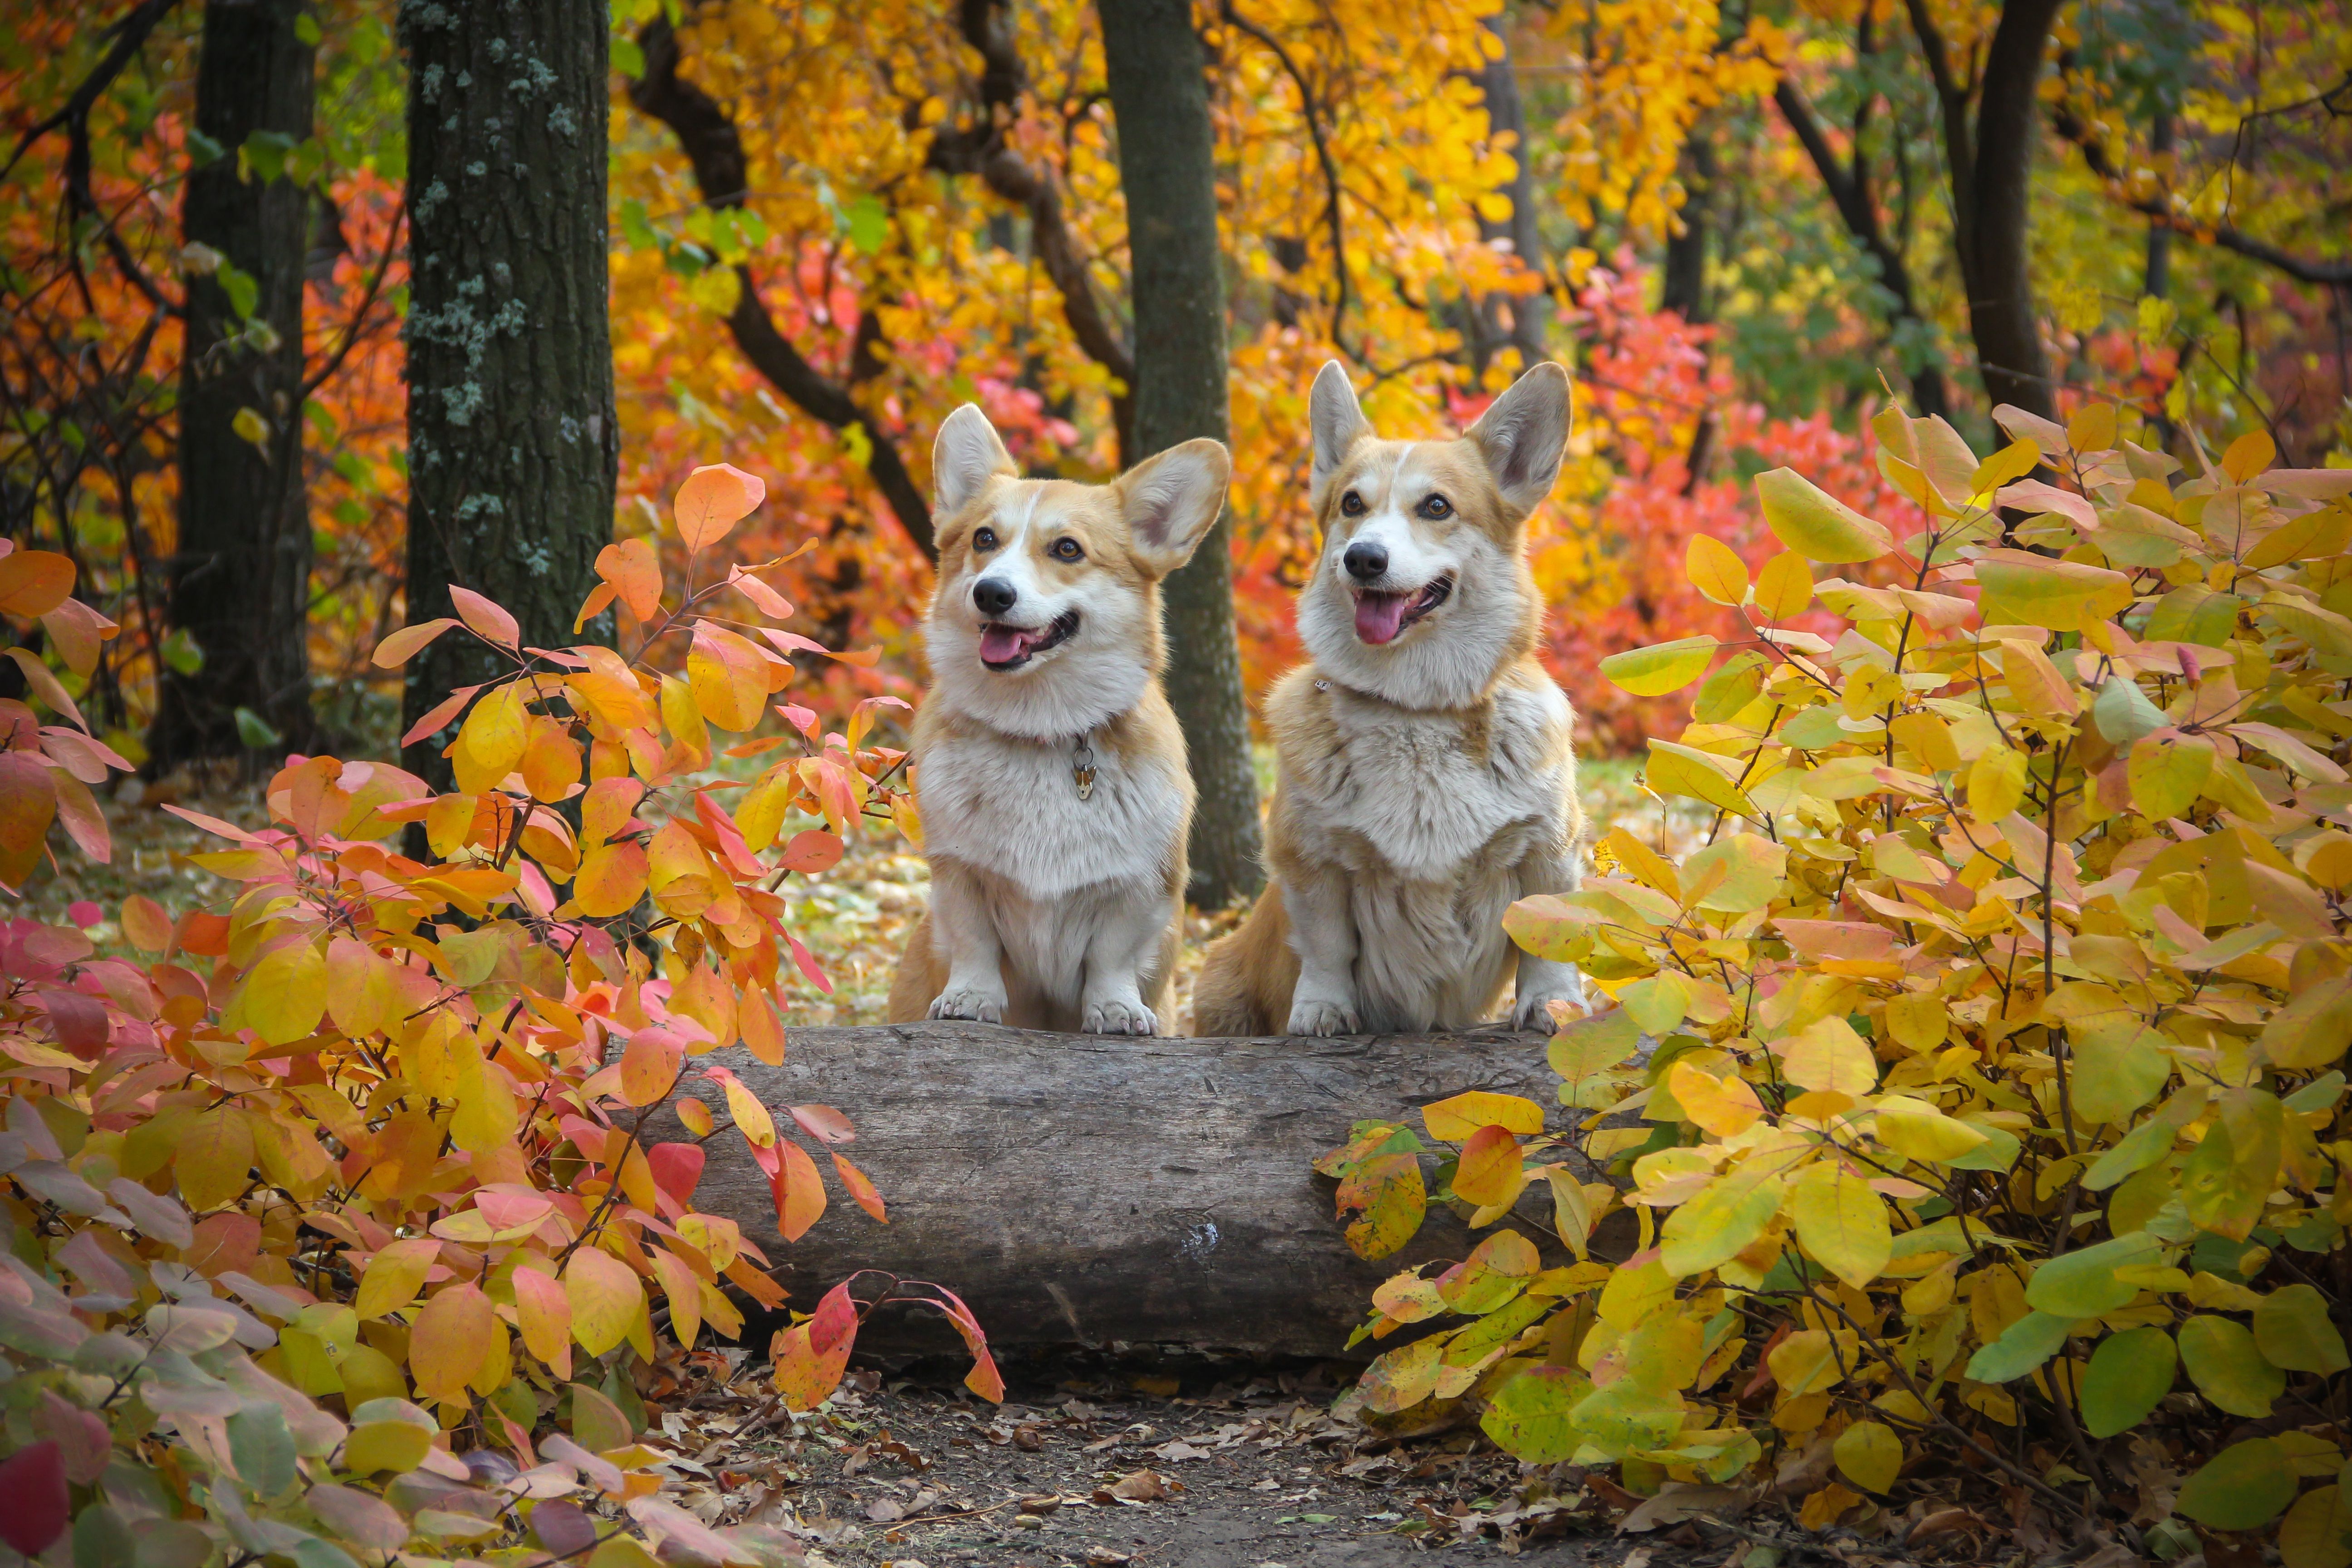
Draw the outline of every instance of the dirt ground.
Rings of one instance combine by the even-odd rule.
[[[990,1406],[942,1377],[904,1377],[861,1368],[822,1411],[798,1418],[768,1408],[762,1369],[748,1357],[730,1384],[709,1357],[710,1383],[671,1405],[648,1436],[679,1452],[680,1502],[714,1522],[765,1521],[806,1540],[813,1562],[849,1568],[1348,1568],[1422,1563],[1442,1548],[1461,1563],[1509,1556],[1531,1564],[1660,1568],[1771,1568],[1788,1554],[1724,1530],[1684,1524],[1643,1534],[1619,1535],[1607,1498],[1568,1474],[1527,1471],[1471,1431],[1394,1446],[1328,1412],[1341,1385],[1322,1367],[1282,1369],[1198,1357],[1108,1366],[1061,1357],[1010,1363],[1006,1403]]]

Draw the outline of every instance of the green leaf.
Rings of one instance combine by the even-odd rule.
[[[175,673],[184,677],[195,675],[203,668],[204,657],[202,649],[187,628],[180,627],[173,630],[160,645],[159,655],[165,666]]]
[[[1769,527],[1783,545],[1813,562],[1829,564],[1857,563],[1878,559],[1894,549],[1893,537],[1883,525],[1856,512],[1790,469],[1783,468],[1759,474],[1754,486]]]
[[[1716,868],[1722,868],[1722,879],[1695,900],[1698,908],[1727,913],[1747,913],[1765,909],[1781,890],[1787,858],[1786,846],[1747,832],[1731,832],[1691,854],[1681,871],[1685,887],[1704,887]]]
[[[853,245],[867,256],[878,254],[888,240],[891,224],[887,209],[877,196],[866,195],[854,198],[842,208],[844,225]]]
[[[255,1399],[226,1420],[231,1458],[239,1479],[260,1499],[275,1498],[292,1484],[296,1475],[296,1455],[293,1438],[283,1411],[275,1404]]]
[[[1992,1384],[2004,1383],[2025,1375],[2049,1360],[2067,1340],[2071,1320],[2035,1310],[2009,1326],[1997,1339],[1977,1351],[1968,1364],[1966,1375],[1979,1382]]]
[[[285,133],[268,130],[257,130],[249,133],[239,152],[240,182],[257,181],[265,185],[283,176],[288,159],[296,147],[295,140]]]
[[[2146,697],[2134,679],[2119,676],[2107,679],[2093,706],[2093,718],[2101,734],[2112,744],[2120,749],[2168,724],[2168,719]]]
[[[1573,1366],[1533,1366],[1496,1389],[1477,1426],[1501,1450],[1525,1465],[1557,1465],[1573,1456],[1584,1442],[1568,1416],[1593,1388]]]
[[[250,321],[258,303],[258,284],[255,277],[223,260],[214,274],[215,279],[227,295],[232,312],[241,321]]]
[[[2260,1436],[2235,1444],[2218,1454],[2188,1480],[2179,1492],[2175,1507],[2180,1513],[2214,1530],[2252,1531],[2264,1526],[2294,1499],[2298,1482],[2286,1454],[2273,1439]]]
[[[2171,1077],[2172,1064],[2164,1037],[2134,1020],[2126,1023],[2082,1027],[2073,1045],[2072,1100],[2076,1117],[2088,1123],[2126,1124],[2131,1113],[2156,1097]]]
[[[2147,1325],[2110,1335],[2095,1349],[2081,1387],[2080,1405],[2086,1429],[2095,1436],[2105,1439],[2143,1422],[2172,1387],[2178,1368],[2178,1354],[2169,1334],[2161,1327]]]
[[[2252,1313],[2252,1335],[2263,1358],[2277,1368],[2330,1375],[2352,1365],[2343,1336],[2331,1321],[2325,1298],[2312,1285],[2298,1283],[2284,1287],[2264,1298]]]
[[[283,735],[249,708],[238,707],[234,711],[235,722],[241,742],[252,750],[268,750],[283,743]]]
[[[305,45],[315,48],[320,43],[321,34],[315,17],[306,12],[296,15],[293,30],[298,40]]]
[[[1692,716],[1702,723],[1727,723],[1761,692],[1763,658],[1751,651],[1743,651],[1730,658],[1704,682],[1693,704]]]
[[[633,80],[644,77],[646,65],[642,50],[634,39],[617,34],[610,42],[610,57],[613,69]]]
[[[1706,673],[1720,643],[1712,636],[1696,636],[1611,655],[1601,661],[1599,668],[1603,677],[1633,695],[1647,697],[1662,696],[1688,685]]]
[[[2229,1414],[2255,1418],[2269,1416],[2274,1401],[2284,1389],[2284,1373],[2263,1358],[2250,1330],[2234,1321],[2209,1314],[2190,1318],[2178,1331],[2180,1356],[2193,1382],[2212,1404]]]

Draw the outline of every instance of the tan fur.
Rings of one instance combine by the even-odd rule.
[[[1463,557],[1483,562],[1493,583],[1464,575],[1452,598],[1396,639],[1454,637],[1478,655],[1446,664],[1429,683],[1437,700],[1404,701],[1353,685],[1319,658],[1281,679],[1265,706],[1278,773],[1267,828],[1268,887],[1241,927],[1209,948],[1194,993],[1194,1030],[1202,1036],[1262,1036],[1293,1031],[1305,951],[1286,889],[1316,888],[1320,908],[1349,926],[1355,1001],[1365,1031],[1463,1026],[1492,1016],[1517,973],[1522,1025],[1533,1021],[1559,966],[1528,966],[1499,937],[1499,913],[1516,897],[1570,889],[1585,822],[1574,791],[1573,713],[1534,657],[1542,611],[1525,553],[1526,507],[1506,502],[1476,433],[1444,444],[1379,441],[1364,431],[1317,484],[1325,565],[1334,565],[1353,528],[1391,502],[1387,489],[1403,474],[1416,491],[1399,504],[1418,507],[1423,491],[1442,491],[1454,515],[1429,528],[1433,559],[1446,529],[1468,531],[1494,547]],[[1482,809],[1469,795],[1492,785],[1491,826],[1448,830]],[[1308,595],[1335,591],[1320,571],[1301,594],[1303,629]],[[1338,651],[1385,671],[1362,643]],[[1445,795],[1448,776],[1468,781],[1459,796]],[[1350,493],[1365,504],[1353,517],[1342,509]]]

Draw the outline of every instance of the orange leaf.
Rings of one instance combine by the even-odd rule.
[[[72,590],[77,571],[69,556],[43,551],[16,550],[0,558],[0,613],[31,618],[44,615],[59,605]]]
[[[823,1143],[845,1143],[856,1140],[854,1127],[848,1118],[835,1108],[822,1103],[791,1106],[790,1110],[794,1121],[808,1135]]]
[[[601,584],[588,594],[575,617],[572,630],[577,633],[593,617],[614,601],[617,591],[610,582]]]
[[[782,1170],[773,1181],[780,1231],[787,1241],[796,1241],[807,1232],[824,1213],[827,1202],[817,1166],[808,1155],[792,1140],[777,1139],[775,1147],[782,1159]]]
[[[756,1058],[770,1066],[782,1066],[786,1052],[785,1031],[771,1000],[755,991],[746,991],[738,1023],[742,1042]]]
[[[402,628],[389,635],[378,643],[372,656],[372,661],[380,668],[395,669],[458,622],[455,618],[442,617]]]
[[[595,920],[625,915],[645,893],[648,879],[647,858],[644,848],[633,841],[597,847],[585,856],[572,884],[573,897],[583,913]]]
[[[650,1026],[635,1032],[625,1048],[620,1066],[621,1096],[625,1102],[635,1107],[650,1106],[666,1097],[676,1081],[686,1052],[683,1040],[668,1030]]]
[[[125,937],[142,952],[160,953],[165,952],[171,943],[173,930],[171,920],[159,904],[143,895],[133,894],[125,900],[121,910],[121,928]]]
[[[87,732],[89,726],[73,700],[38,657],[24,647],[10,647],[5,653],[21,669],[28,685],[44,704]],[[16,557],[0,558],[0,564]]]
[[[396,995],[393,965],[366,943],[351,937],[338,935],[330,941],[326,961],[327,1007],[337,1026],[347,1036],[356,1038],[379,1033],[395,1017]]]
[[[877,1188],[860,1169],[838,1152],[834,1152],[832,1159],[846,1190],[855,1202],[877,1222],[887,1223],[886,1205]]]
[[[448,1286],[426,1302],[410,1330],[409,1371],[418,1392],[440,1400],[464,1400],[467,1385],[497,1348],[496,1340],[504,1333],[490,1300],[471,1282]]]
[[[1522,1156],[1515,1135],[1504,1126],[1489,1125],[1479,1128],[1464,1146],[1453,1184],[1455,1194],[1482,1207],[1510,1201],[1523,1184]]]
[[[479,593],[452,584],[448,589],[452,604],[467,626],[487,641],[520,651],[520,630],[514,616]]]
[[[688,678],[701,715],[710,723],[733,733],[754,729],[763,715],[767,692],[767,661],[746,639],[702,622],[696,626],[688,659]]]
[[[763,501],[766,489],[762,480],[730,465],[719,464],[696,468],[680,486],[674,498],[674,510],[680,535],[689,551],[698,551],[723,539],[738,522]]]
[[[596,573],[621,595],[622,601],[640,622],[648,621],[659,611],[663,583],[656,549],[651,540],[637,538],[619,542],[602,550],[594,562]]]
[[[775,619],[789,618],[793,613],[793,606],[772,588],[758,578],[739,566],[730,574],[730,584],[747,597],[762,613]]]
[[[777,1143],[777,1134],[772,1115],[761,1101],[728,1068],[713,1067],[706,1070],[705,1078],[720,1083],[727,1097],[730,1113],[748,1142],[760,1149]]]

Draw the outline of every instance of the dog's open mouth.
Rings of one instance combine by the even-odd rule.
[[[1382,645],[1391,642],[1448,599],[1454,586],[1452,576],[1442,576],[1418,591],[1358,590],[1356,596],[1355,623],[1359,638],[1367,644]]]
[[[982,663],[992,671],[1006,672],[1024,666],[1039,654],[1067,641],[1079,627],[1079,613],[1072,608],[1042,627],[1019,627],[991,621],[982,625],[979,651]]]

